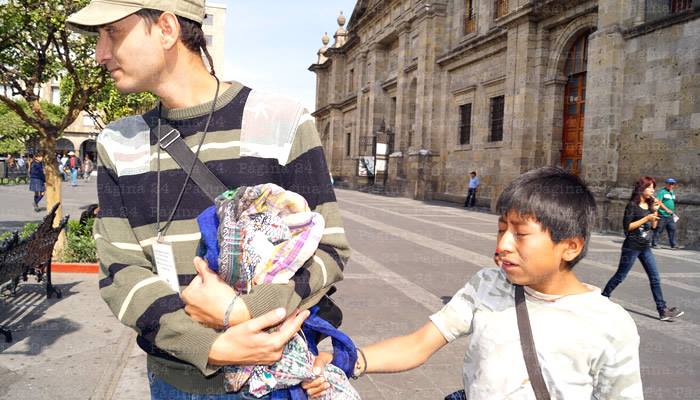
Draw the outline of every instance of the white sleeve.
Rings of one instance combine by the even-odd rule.
[[[460,337],[471,333],[473,316],[479,304],[479,300],[477,295],[480,284],[484,280],[483,277],[486,270],[482,270],[475,274],[468,283],[453,296],[449,303],[444,306],[441,310],[430,316],[430,320],[432,321],[448,342],[450,342]]]
[[[613,337],[601,359],[601,367],[598,375],[597,384],[594,390],[594,398],[601,399],[632,400],[643,400],[643,390],[640,370],[639,349],[640,340],[635,324],[631,317],[627,315],[627,320],[617,326],[618,331],[624,334]]]

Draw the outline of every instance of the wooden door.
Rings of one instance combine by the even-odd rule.
[[[564,112],[561,157],[561,163],[562,167],[576,174],[581,173],[581,166],[583,146],[584,120],[585,112],[587,51],[588,43],[587,38],[588,34],[584,34],[573,45],[569,52],[565,69],[568,80],[565,88],[564,99]]]

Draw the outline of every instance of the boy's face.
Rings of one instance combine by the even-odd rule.
[[[148,91],[154,86],[155,78],[164,66],[163,48],[159,39],[161,35],[157,24],[153,24],[150,28],[142,18],[133,14],[121,20],[98,28],[99,36],[96,47],[96,61],[108,70],[118,90],[122,93],[131,93]]]
[[[554,243],[549,232],[543,229],[542,225],[531,218],[524,217],[512,211],[498,220],[497,252],[496,262],[503,269],[511,283],[527,286],[539,291],[547,292],[541,288],[555,289],[550,285],[557,280],[557,274],[568,270],[565,263],[574,259],[580,252],[580,248],[576,251],[571,250],[571,241],[563,240],[559,243]]]

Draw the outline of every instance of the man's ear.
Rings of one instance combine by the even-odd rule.
[[[160,31],[162,45],[165,50],[170,50],[175,46],[180,35],[180,26],[177,18],[172,12],[163,12],[158,19],[156,24]]]
[[[565,246],[564,251],[562,255],[564,261],[570,262],[580,255],[583,250],[585,244],[583,238],[573,238],[569,239],[565,239],[560,243]]]

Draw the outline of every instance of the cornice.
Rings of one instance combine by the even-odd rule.
[[[468,56],[474,51],[482,47],[485,47],[494,43],[495,42],[507,39],[507,30],[497,27],[490,30],[484,35],[478,36],[466,41],[451,49],[446,53],[438,57],[436,63],[442,67],[451,64]]]

